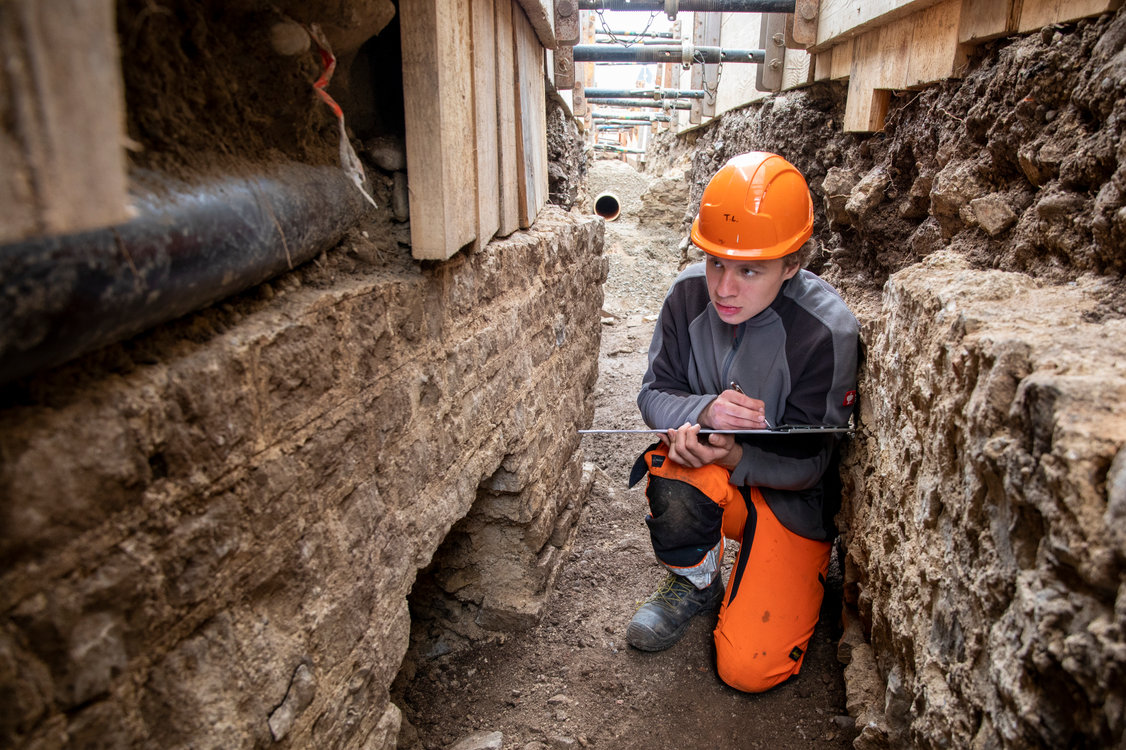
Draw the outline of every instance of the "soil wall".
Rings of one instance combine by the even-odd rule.
[[[1104,747],[1122,744],[1126,730],[1126,540],[1120,528],[1126,508],[1126,297],[1121,276],[1126,266],[1126,16],[1121,12],[992,43],[976,50],[964,78],[895,97],[884,134],[841,135],[842,91],[831,84],[794,92],[730,113],[709,127],[662,142],[650,168],[685,172],[691,189],[689,215],[710,175],[731,155],[756,148],[782,152],[807,174],[817,202],[814,267],[839,287],[861,320],[864,352],[859,430],[849,443],[844,469],[845,505],[840,517],[845,553],[846,634],[841,644],[851,712],[861,730],[856,747]]]
[[[0,743],[7,747],[252,747],[394,747],[400,717],[387,692],[407,649],[410,621],[406,597],[453,525],[471,513],[475,536],[456,570],[460,584],[444,580],[472,609],[477,637],[519,628],[538,617],[587,488],[576,429],[592,419],[605,262],[600,257],[603,223],[548,208],[534,227],[467,256],[421,268],[407,260],[364,271],[328,257],[244,297],[9,389],[0,417],[0,561],[0,612]],[[339,254],[353,261],[364,251],[360,236]]]

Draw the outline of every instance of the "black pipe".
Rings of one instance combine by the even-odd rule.
[[[687,12],[745,12],[794,14],[795,10],[796,0],[678,0],[677,10]],[[578,9],[583,10],[598,10],[663,12],[665,8],[665,0],[578,0]]]
[[[597,104],[608,106],[681,109],[686,110],[691,108],[691,103],[680,101],[655,101],[651,99],[642,99],[634,100],[630,99],[588,98],[587,103],[592,105]]]
[[[193,187],[152,174],[138,175],[136,182],[145,182],[150,192],[132,196],[139,218],[113,227],[67,235],[38,238],[0,247],[0,384],[12,381],[136,334],[244,290],[292,268],[335,246],[363,213],[364,198],[340,168],[292,164],[276,167],[266,176],[225,179]]]
[[[616,45],[589,44],[573,46],[573,62],[683,63],[682,46],[638,46],[624,47]],[[763,63],[765,59],[765,50],[722,49],[718,47],[701,46],[691,49],[691,63]]]

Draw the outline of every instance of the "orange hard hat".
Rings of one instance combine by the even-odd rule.
[[[813,204],[806,181],[797,169],[780,155],[764,152],[750,152],[733,157],[713,177],[703,192],[699,213],[691,227],[691,241],[708,254],[736,260],[758,260],[779,258],[798,250],[813,233]]]

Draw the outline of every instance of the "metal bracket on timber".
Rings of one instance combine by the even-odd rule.
[[[574,61],[572,48],[580,39],[580,15],[575,0],[554,0],[556,47],[554,53],[554,79],[556,89],[560,91],[572,88],[575,83]]]
[[[758,67],[756,77],[756,89],[760,91],[780,92],[782,86],[785,52],[785,40],[786,14],[767,14],[763,18],[760,28],[760,42],[764,51],[764,63]]]

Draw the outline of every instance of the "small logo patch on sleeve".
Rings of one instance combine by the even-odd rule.
[[[795,646],[789,654],[789,658],[796,662],[800,660],[803,654],[803,650],[799,647]]]
[[[663,464],[665,457],[664,455],[654,455],[652,458],[652,466],[655,468],[660,468]]]
[[[849,390],[845,395],[842,406],[851,406],[855,403],[857,396],[857,392],[854,390]]]

